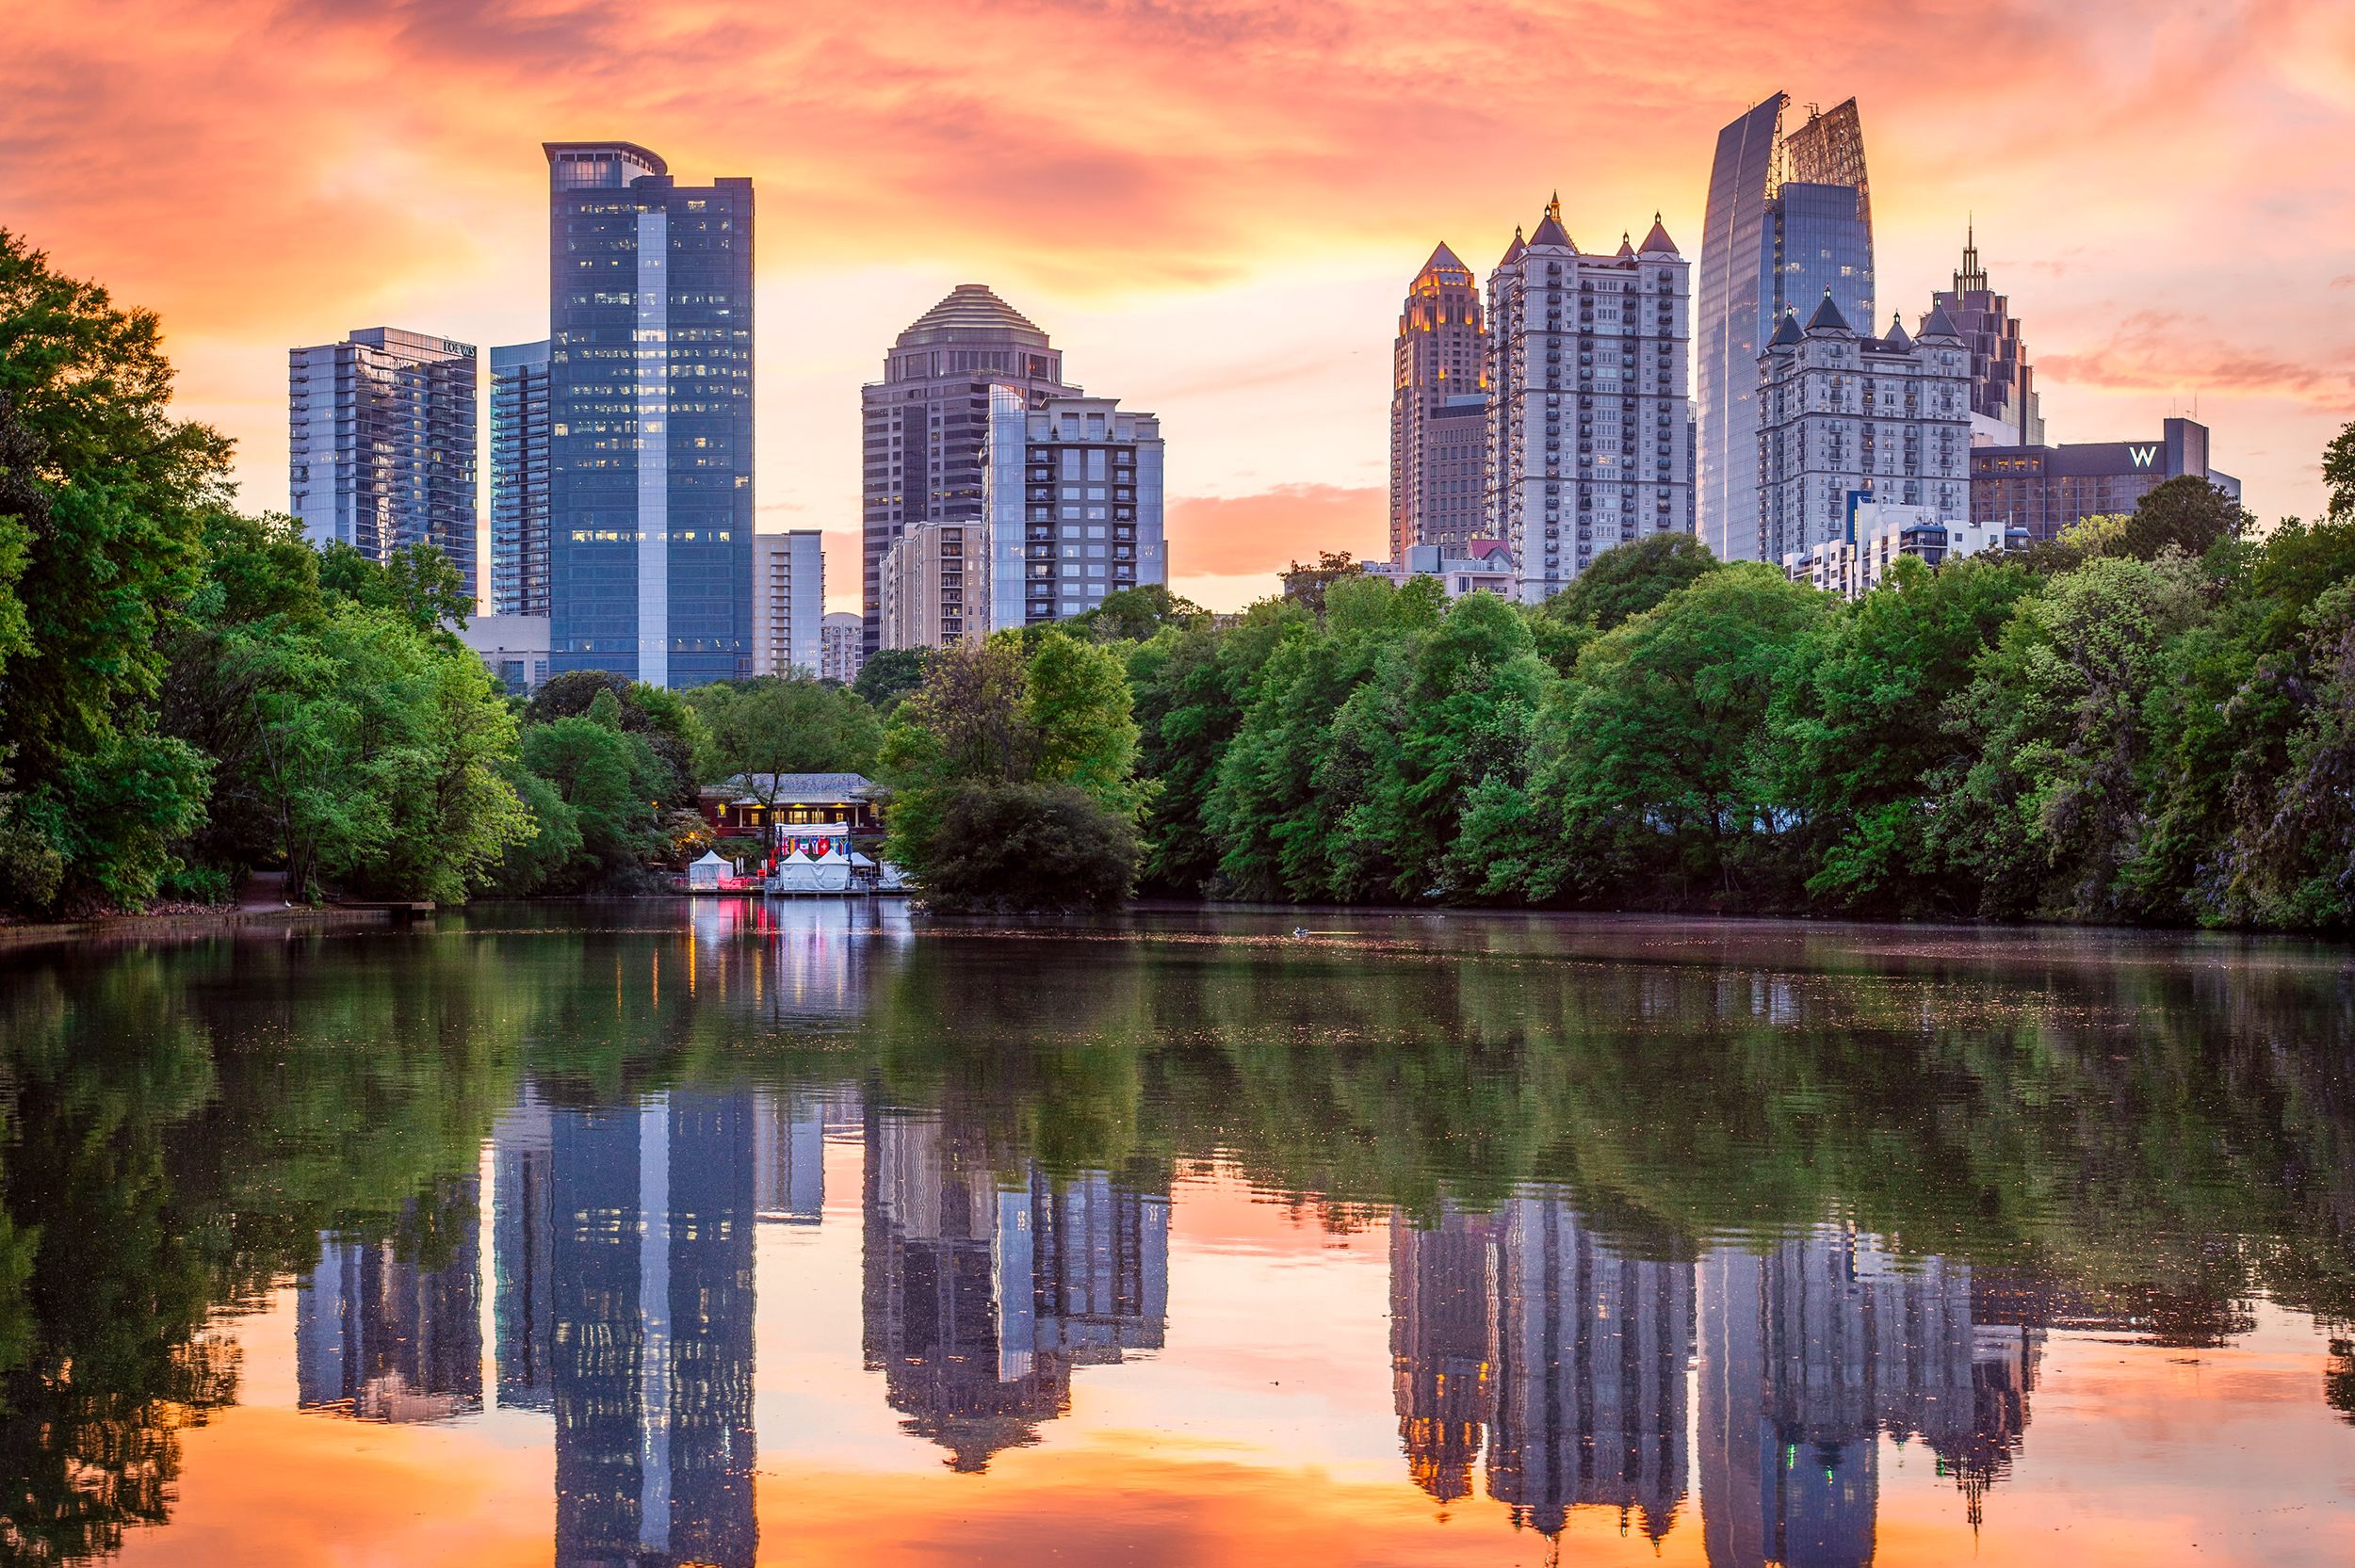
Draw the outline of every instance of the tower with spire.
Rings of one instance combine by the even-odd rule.
[[[1985,445],[2044,445],[2044,426],[2031,362],[2022,335],[2022,323],[2011,312],[2008,296],[1993,291],[1975,245],[1974,224],[1967,223],[1965,248],[1951,290],[1935,292],[1933,305],[1943,310],[1965,341],[1971,359],[1971,408],[1973,443]]]
[[[1458,556],[1480,530],[1483,465],[1486,335],[1478,289],[1471,270],[1442,241],[1411,282],[1400,315],[1394,351],[1390,436],[1389,531],[1393,560],[1402,560],[1414,544],[1437,544]]]
[[[1582,252],[1567,230],[1557,193],[1524,240],[1519,231],[1488,278],[1487,536],[1506,540],[1514,555],[1523,601],[1538,602],[1566,587],[1601,552],[1655,532],[1692,529],[1694,513],[1687,376],[1691,271],[1658,216],[1639,246],[1624,236],[1615,252]]]

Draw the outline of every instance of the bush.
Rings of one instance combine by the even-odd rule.
[[[1139,854],[1138,837],[1129,820],[1103,807],[1077,786],[1063,784],[972,782],[950,786],[941,799],[937,824],[923,848],[924,892],[934,908],[945,911],[1044,911],[1116,908],[1129,897]]]

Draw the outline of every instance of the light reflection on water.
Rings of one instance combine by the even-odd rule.
[[[1073,925],[929,924],[897,904],[708,902],[448,916],[429,931],[20,958],[8,994],[8,1255],[27,1257],[6,1432],[30,1561],[140,1554],[178,1562],[337,1560],[350,1531],[290,1495],[349,1497],[387,1557],[591,1564],[838,1560],[1673,1560],[1802,1565],[1974,1560],[2342,1562],[2355,1556],[2355,1116],[2343,955],[2284,943],[1759,923],[1311,914],[1166,912]]]

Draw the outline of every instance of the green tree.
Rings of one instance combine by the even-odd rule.
[[[463,627],[475,610],[475,592],[449,558],[434,545],[415,544],[392,549],[381,564],[341,541],[330,542],[319,551],[318,582],[330,601],[340,600],[398,614],[419,631],[433,632],[447,626]]]
[[[687,701],[699,719],[703,742],[698,753],[698,771],[705,782],[740,779],[746,791],[773,815],[784,774],[810,772],[873,773],[881,746],[882,726],[871,707],[848,687],[810,679],[768,677],[739,685],[710,685],[688,694]]]
[[[1546,601],[1539,613],[1544,620],[1568,625],[1585,624],[1606,633],[1634,616],[1646,612],[1718,568],[1716,558],[1688,532],[1667,530],[1602,551],[1559,593]]]
[[[1380,816],[1399,868],[1391,891],[1409,897],[1432,891],[1460,902],[1487,890],[1490,846],[1460,846],[1457,835],[1475,800],[1526,789],[1533,730],[1551,672],[1537,655],[1526,617],[1493,594],[1472,593],[1459,598],[1417,651],[1404,696],[1402,730],[1384,793],[1391,804]]]
[[[1218,873],[1220,842],[1204,817],[1223,757],[1242,721],[1245,693],[1290,627],[1307,623],[1307,612],[1286,600],[1273,599],[1256,605],[1226,631],[1202,623],[1165,630],[1129,652],[1129,677],[1140,735],[1139,771],[1156,786],[1144,827],[1147,847],[1142,876],[1151,885],[1192,896],[1205,891]]]
[[[1877,588],[1854,605],[1827,612],[1794,647],[1789,672],[1774,690],[1759,761],[1773,798],[1794,815],[1794,839],[1811,867],[1807,892],[1834,907],[1896,914],[1967,911],[1976,903],[1975,890],[1931,851],[1932,829],[1948,805],[1934,783],[1961,759],[1961,743],[1943,720],[1946,702],[1969,683],[1975,662],[2036,581],[2022,566],[1967,558],[1949,561],[1936,572],[1904,557]]]
[[[1743,563],[1714,570],[1589,645],[1573,679],[1555,689],[1539,719],[1537,796],[1564,833],[1563,859],[1531,878],[1530,893],[1544,899],[1735,902],[1772,890],[1747,887],[1744,872],[1756,869],[1783,817],[1753,764],[1754,750],[1774,688],[1786,675],[1796,642],[1829,609],[1827,597],[1760,563]]]
[[[912,873],[930,896],[962,907],[987,901],[1051,907],[1125,897],[1132,882],[1139,848],[1133,824],[1141,797],[1133,776],[1137,734],[1121,661],[1112,653],[1050,630],[1026,653],[1019,633],[1002,633],[979,647],[942,650],[928,664],[923,685],[893,711],[882,752],[882,769],[895,795],[887,811],[886,854]],[[1066,896],[1025,876],[990,888],[986,879],[1010,875],[1011,863],[963,836],[981,823],[1011,842],[1028,845],[1079,875],[1088,855],[1126,857],[1114,881],[1092,875]],[[1086,831],[1073,814],[1081,806],[1104,820]]]
[[[8,865],[56,864],[55,884],[4,890],[19,905],[122,902],[143,897],[172,866],[168,845],[200,820],[207,764],[200,752],[154,733],[154,711],[171,625],[200,580],[202,517],[222,499],[229,445],[211,429],[170,417],[171,372],[153,314],[117,309],[101,287],[63,277],[16,235],[0,231],[0,401],[9,412],[0,446],[1,576],[15,579],[0,613],[0,639],[12,648],[0,711],[15,791],[2,836],[49,851],[0,857]]]
[[[867,656],[851,688],[886,719],[901,701],[921,686],[934,650],[920,648],[882,649]]]
[[[520,741],[524,764],[553,789],[570,813],[581,849],[562,869],[545,881],[550,891],[573,892],[598,885],[626,886],[638,880],[644,857],[651,852],[666,768],[643,736],[622,728],[619,699],[608,688],[580,715],[526,726]]]
[[[2198,569],[2180,558],[2157,561],[2105,557],[2054,580],[2044,592],[2023,599],[1950,710],[1965,744],[1965,759],[1934,780],[1946,803],[1932,842],[1976,876],[1986,913],[2013,916],[2037,913],[2092,920],[2141,916],[2120,871],[2142,850],[2150,820],[2146,806],[2153,750],[2143,706],[2168,639],[2194,624],[2204,610]]]
[[[1023,678],[1022,719],[1031,737],[1030,773],[1035,782],[1072,784],[1107,810],[1133,821],[1143,801],[1134,778],[1139,733],[1132,716],[1132,698],[1122,661],[1109,650],[1080,642],[1051,627],[1026,657]]]
[[[1143,642],[1151,639],[1165,627],[1184,627],[1209,624],[1211,618],[1201,606],[1156,583],[1110,593],[1100,604],[1061,624],[1067,634],[1085,640]]]
[[[1041,782],[967,781],[950,785],[940,796],[936,823],[920,842],[902,838],[900,852],[919,873],[925,895],[934,907],[943,911],[1107,909],[1125,902],[1131,890],[1140,849],[1131,823],[1074,784]]]

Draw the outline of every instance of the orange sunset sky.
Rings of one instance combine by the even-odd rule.
[[[1659,212],[1697,267],[1708,164],[1718,127],[1777,88],[1802,104],[1859,97],[1869,148],[1881,302],[1917,315],[1953,270],[1970,213],[1991,276],[2024,319],[2053,440],[2142,438],[2194,403],[2261,519],[2316,509],[2320,445],[2355,412],[2355,13],[2343,0],[1854,0],[1810,6],[1700,0],[1589,4],[1049,0],[782,7],[770,0],[0,0],[0,223],[164,319],[187,412],[236,437],[245,504],[284,507],[286,348],[384,323],[494,346],[546,333],[544,138],[621,137],[653,147],[685,183],[743,173],[757,184],[757,499],[761,527],[827,529],[831,603],[856,605],[857,385],[877,376],[890,337],[957,282],[984,281],[1054,336],[1072,380],[1163,416],[1173,586],[1218,608],[1258,597],[1286,560],[1325,547],[1383,555],[1389,346],[1403,285],[1442,237],[1481,273],[1558,186],[1572,236],[1607,249]]]

